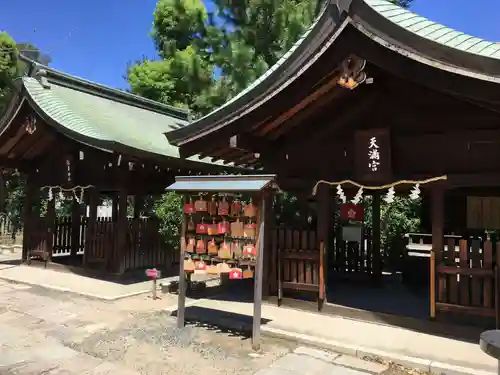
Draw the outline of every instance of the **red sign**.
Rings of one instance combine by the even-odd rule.
[[[341,219],[345,220],[362,222],[364,218],[364,208],[362,205],[358,205],[350,203],[346,203],[348,204],[343,204],[340,209],[340,215]]]
[[[153,269],[147,269],[146,272],[146,276],[151,278],[152,279],[156,279],[160,278],[161,272],[155,268]]]
[[[229,275],[229,279],[235,280],[240,279],[242,279],[242,270],[238,268],[234,268],[230,270]]]

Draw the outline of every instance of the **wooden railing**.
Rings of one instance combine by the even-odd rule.
[[[334,256],[332,268],[340,278],[352,278],[356,279],[361,278],[366,278],[372,274],[373,264],[372,243],[370,234],[367,230],[363,236],[363,242],[350,242],[342,240],[342,236],[340,232],[341,229],[339,225],[335,240]]]
[[[55,227],[53,247],[52,257],[71,256],[72,244],[72,226],[71,217],[59,217],[61,218],[56,218]],[[87,224],[87,218],[83,217],[80,220],[78,242],[76,252],[77,255],[82,255],[84,251],[85,241],[85,236]]]
[[[116,246],[115,241],[115,231],[116,223],[110,218],[98,218],[92,234],[89,229],[88,218],[82,217],[79,224],[77,237],[73,238],[73,242],[76,242],[76,251],[73,247],[72,242],[73,227],[70,217],[56,218],[52,253],[47,255],[46,242],[48,227],[44,217],[30,219],[29,230],[27,234],[27,244],[30,257],[59,258],[74,255],[83,255],[83,265],[102,264],[106,267],[110,266]],[[126,247],[120,258],[119,270],[123,271],[139,269],[150,267],[165,267],[170,268],[175,257],[175,252],[167,248],[159,232],[159,224],[157,220],[146,218],[135,219],[129,218],[129,229],[127,235]]]
[[[107,217],[98,217],[94,228],[90,228],[88,224],[86,226],[84,247],[83,251],[84,259],[84,265],[102,264],[107,265],[111,258],[114,247],[114,224],[111,218]]]
[[[177,259],[176,255],[177,253],[167,248],[160,234],[160,224],[158,220],[145,218],[139,219],[129,219],[129,234],[127,244],[127,250],[124,256],[124,269],[127,270],[165,265],[170,265]]]
[[[25,241],[23,241],[23,247],[28,260],[29,260],[33,257],[40,258],[45,261],[49,258],[46,249],[46,237],[47,227],[44,218],[38,218],[34,217],[27,222],[25,226]]]
[[[322,279],[320,272],[320,256],[319,247],[316,238],[316,232],[311,230],[300,230],[284,227],[278,227],[273,230],[273,242],[272,240],[273,251],[277,253],[278,257],[277,271],[278,279],[278,304],[282,304],[283,292],[287,290],[298,292],[308,292],[319,293]]]
[[[447,312],[489,317],[495,318],[498,326],[500,319],[498,295],[499,291],[499,269],[498,265],[500,248],[500,241],[493,242],[489,239],[475,238],[465,238],[455,235],[445,235],[443,250],[439,252],[432,250],[432,235],[412,233],[405,236],[408,240],[407,247],[408,256],[429,260],[428,266],[430,283],[430,314],[432,319],[440,312]]]
[[[495,244],[490,240],[472,239],[461,239],[449,238],[443,255],[437,253],[435,259],[436,265],[435,280],[436,290],[436,304],[435,308],[437,312],[442,311],[455,312],[481,316],[494,317],[499,321],[498,300],[496,296],[498,292],[498,259],[493,252],[496,246],[496,254],[500,249],[500,241]]]

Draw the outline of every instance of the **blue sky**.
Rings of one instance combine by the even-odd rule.
[[[29,7],[25,1],[4,1],[0,15],[0,30],[9,32],[18,42],[32,42],[52,58],[51,66],[62,71],[110,86],[123,88],[127,85],[123,77],[128,61],[134,61],[144,55],[151,57],[156,55],[153,44],[148,34],[151,28],[153,11],[157,0],[52,0],[50,1],[30,1]],[[469,34],[492,41],[500,41],[500,24],[497,19],[500,12],[500,0],[415,0],[411,10],[430,19]]]

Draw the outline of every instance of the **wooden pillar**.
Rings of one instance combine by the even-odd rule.
[[[177,320],[177,328],[183,328],[185,324],[185,301],[187,285],[184,269],[185,250],[186,242],[186,216],[184,213],[183,216],[180,235],[180,243],[179,250],[180,248],[179,278],[178,297]],[[183,198],[183,208],[186,203],[187,199],[185,195]]]
[[[436,315],[436,310],[435,306],[436,302],[436,268],[440,263],[442,258],[444,245],[444,187],[440,184],[435,184],[431,190],[431,210],[432,232],[432,249],[430,269],[430,315],[431,319],[434,319]],[[438,296],[445,292],[444,278],[438,278]]]
[[[380,212],[381,200],[380,191],[374,191],[372,197],[372,262],[373,262],[372,266],[373,280],[375,283],[379,283],[381,279],[381,217]]]
[[[117,218],[115,222],[115,250],[113,259],[113,263],[112,267],[114,271],[120,274],[124,273],[124,262],[123,264],[124,257],[127,251],[127,237],[129,233],[127,219],[127,200],[128,196],[125,189],[121,189],[118,194],[117,204],[118,208]]]
[[[263,193],[260,199],[260,205],[258,213],[259,215],[258,221],[259,223],[257,236],[257,258],[254,277],[254,296],[253,317],[252,340],[252,347],[255,351],[260,349],[261,323],[262,294],[263,280],[263,266],[265,255],[264,251],[265,249],[264,243],[265,233],[265,221],[266,215],[264,214],[266,211],[267,191]]]
[[[80,246],[80,235],[81,223],[80,208],[80,204],[73,198],[71,206],[71,256],[73,259],[77,257],[77,252]]]
[[[331,210],[333,206],[333,196],[331,193],[331,188],[327,185],[321,184],[318,186],[317,199],[318,210],[317,215],[317,233],[319,252],[319,284],[318,309],[322,310],[324,302],[326,298],[326,290],[328,267],[328,250],[331,244],[331,218],[334,216]]]
[[[118,195],[115,193],[113,193],[112,198],[112,219],[113,221],[117,221],[118,215]]]
[[[263,240],[264,242],[264,249],[265,256],[264,260],[263,281],[263,288],[262,293],[264,298],[269,297],[274,288],[275,289],[277,285],[277,260],[274,259],[274,252],[272,251],[273,241],[272,237],[275,230],[275,217],[273,211],[273,196],[269,194],[265,196],[265,207],[266,211],[262,214],[267,226]]]
[[[278,280],[280,273],[278,269],[280,266],[277,242],[278,240],[278,233],[276,227],[281,223],[277,223],[277,218],[278,216],[282,217],[282,206],[281,201],[283,195],[279,194],[274,196],[272,214],[270,225],[268,225],[268,234],[270,231],[270,267],[270,295],[274,296],[278,296]]]
[[[99,204],[99,193],[97,189],[93,187],[89,189],[89,213],[86,232],[84,253],[83,262],[83,266],[86,267],[89,259],[92,258],[94,252],[93,245],[93,240],[95,236],[96,232],[97,220],[97,208]]]
[[[133,213],[134,219],[140,218],[141,210],[143,208],[144,202],[144,197],[140,195],[135,195],[134,198],[134,206]]]
[[[23,262],[28,260],[29,255],[29,251],[32,245],[30,240],[31,234],[30,230],[32,226],[31,224],[33,217],[33,205],[34,207],[36,193],[33,178],[34,176],[28,175],[26,179],[26,186],[24,202],[23,207],[23,220],[23,243],[22,258]]]
[[[53,198],[47,202],[46,223],[47,231],[46,233],[45,250],[47,258],[47,261],[50,261],[52,257],[53,251],[54,240],[56,220],[55,207],[55,197],[51,197]]]

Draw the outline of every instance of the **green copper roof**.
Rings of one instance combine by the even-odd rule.
[[[93,139],[101,144],[110,144],[116,143],[142,151],[168,157],[179,158],[179,152],[178,148],[170,144],[163,134],[174,129],[184,126],[188,123],[186,112],[154,102],[150,103],[133,95],[108,88],[75,78],[71,81],[67,81],[69,76],[60,73],[63,80],[54,79],[52,74],[60,74],[53,71],[48,75],[48,85],[44,85],[37,79],[33,77],[23,77],[24,86],[30,98],[39,109],[41,117],[47,117],[59,125],[69,137],[71,133],[87,138],[91,145]],[[210,163],[209,157],[201,160],[196,155],[187,160]]]
[[[363,0],[378,13],[390,21],[421,37],[448,47],[485,57],[500,59],[500,43],[489,42],[482,39],[471,36],[431,21],[425,18],[391,3],[386,0]]]

